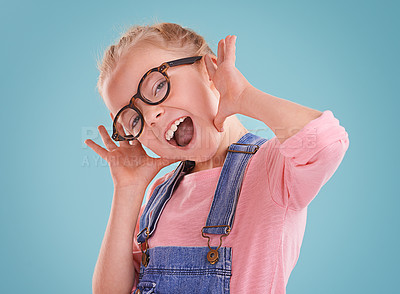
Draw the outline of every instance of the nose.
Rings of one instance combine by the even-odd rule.
[[[154,105],[150,105],[146,104],[142,101],[136,103],[139,107],[139,108],[142,112],[144,118],[145,124],[147,124],[152,127],[154,127],[162,117],[164,113],[164,108],[162,104]]]

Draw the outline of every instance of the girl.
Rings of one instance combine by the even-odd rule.
[[[284,293],[290,274],[298,259],[306,222],[307,206],[337,169],[349,145],[348,134],[329,110],[322,112],[265,93],[253,87],[235,66],[235,36],[230,35],[219,42],[216,57],[203,38],[191,30],[172,23],[163,23],[150,26],[134,26],[127,31],[118,42],[107,49],[99,69],[98,89],[113,119],[113,134],[111,139],[103,125],[98,127],[105,149],[88,139],[84,142],[109,163],[114,185],[114,193],[109,220],[93,277],[93,293]],[[267,140],[248,132],[236,117],[237,113],[263,121],[277,136]],[[162,167],[181,161],[178,167],[155,181],[149,189],[144,206],[140,207],[147,187]],[[143,149],[142,144],[161,157],[150,158]]]

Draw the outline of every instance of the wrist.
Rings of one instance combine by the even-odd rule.
[[[249,96],[250,98],[253,94],[255,89],[249,82],[246,86],[244,86],[238,98],[238,109],[236,113],[244,115],[247,115],[247,109],[249,106]]]
[[[145,195],[146,187],[140,186],[116,186],[118,187],[114,187],[113,200],[113,205],[121,206],[119,205],[140,208],[141,205],[143,201],[143,199]]]
[[[128,191],[134,192],[139,191],[145,191],[148,185],[148,184],[141,183],[138,183],[134,184],[114,184],[114,191],[121,191],[119,192]]]

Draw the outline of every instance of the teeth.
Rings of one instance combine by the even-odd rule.
[[[177,129],[178,125],[185,120],[186,117],[178,119],[171,125],[171,126],[169,130],[166,132],[165,137],[167,141],[168,139],[168,141],[173,137],[174,133]]]

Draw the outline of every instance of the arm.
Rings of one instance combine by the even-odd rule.
[[[164,158],[155,158],[148,156],[140,142],[137,139],[130,143],[129,141],[120,141],[119,146],[112,140],[104,126],[100,125],[98,128],[106,148],[104,148],[89,139],[84,142],[90,147],[99,155],[108,162],[113,180],[114,184],[114,193],[110,215],[106,230],[93,276],[92,285],[94,294],[107,293],[117,294],[120,293],[130,293],[136,279],[134,275],[136,263],[133,258],[133,237],[146,188],[152,180],[162,168],[178,161],[179,160]],[[117,124],[117,128],[120,134],[125,134],[122,125]],[[112,121],[114,119],[112,113],[110,113]]]
[[[341,162],[349,146],[349,140],[348,135],[344,127],[339,124],[339,120],[333,116],[331,111],[325,110],[320,117],[311,121],[304,127],[281,144],[276,137],[270,140],[266,150],[265,159],[265,167],[267,171],[268,184],[272,197],[277,204],[283,207],[287,207],[293,210],[299,210],[305,208],[314,198],[326,182],[331,178]]]
[[[219,131],[223,131],[223,123],[228,116],[238,113],[257,119],[265,123],[277,136],[268,143],[268,148],[266,156],[266,168],[268,172],[268,184],[274,201],[284,207],[288,206],[293,209],[301,209],[307,206],[322,187],[334,173],[341,161],[349,145],[348,134],[329,110],[325,111],[325,115],[321,112],[265,93],[257,89],[250,84],[235,66],[235,36],[228,36],[218,43],[218,58],[206,54],[205,63],[209,78],[215,86],[220,95],[218,110],[213,123]]]
[[[237,113],[254,118],[263,122],[275,133],[281,143],[301,129],[310,121],[321,116],[322,112],[298,104],[263,92],[252,86],[235,66],[235,46],[236,36],[227,36],[226,39],[222,39],[218,45],[218,58],[210,55],[205,55],[205,63],[209,78],[219,92],[220,96],[218,111],[214,120],[214,124],[218,130],[222,130],[225,119],[229,116]]]
[[[250,85],[243,91],[239,101],[240,101],[238,113],[254,118],[263,122],[273,131],[281,144],[287,139],[295,134],[311,121],[321,116],[322,112],[298,104],[285,99],[279,98],[263,92]]]
[[[110,215],[106,230],[93,276],[92,285],[94,294],[109,293],[117,294],[118,293],[131,293],[134,280],[134,267],[132,255],[133,237],[142,201],[146,188],[145,186],[138,185],[129,187],[115,188]]]

